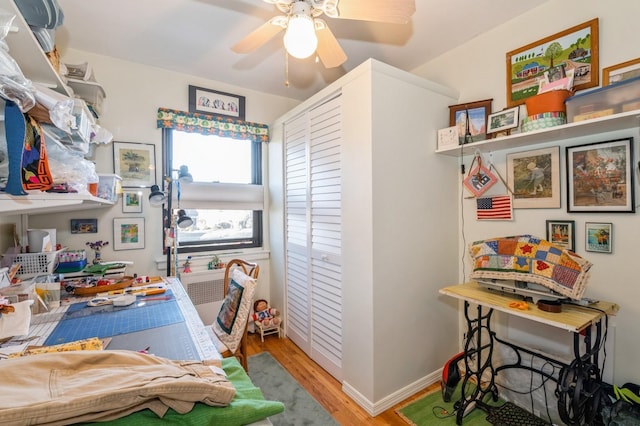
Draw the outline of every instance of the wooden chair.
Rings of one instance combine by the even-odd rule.
[[[231,259],[226,265],[224,280],[224,295],[226,298],[228,291],[231,272],[234,267],[239,267],[248,276],[257,280],[259,273],[259,266],[257,263],[253,263],[240,259]],[[247,351],[247,341],[249,318],[247,317],[242,337],[239,345],[235,352],[228,350],[220,351],[221,356],[225,358],[235,356],[239,361],[245,370],[248,372]],[[217,347],[219,342],[216,342]]]

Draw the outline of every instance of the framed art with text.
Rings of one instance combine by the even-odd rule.
[[[633,155],[633,137],[567,147],[566,152],[567,184],[567,212],[576,212],[635,213],[634,175],[632,170],[634,162]]]

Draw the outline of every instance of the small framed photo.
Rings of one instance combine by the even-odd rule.
[[[125,213],[142,213],[142,205],[143,201],[142,192],[138,191],[123,191],[122,212]]]
[[[503,110],[502,111],[490,114],[488,118],[488,124],[487,133],[499,132],[514,128],[519,125],[519,107],[518,106]]]
[[[216,115],[234,118],[240,120],[245,120],[245,97],[229,93],[189,85],[189,112],[194,113],[200,113],[210,115]]]
[[[487,139],[487,119],[492,107],[492,98],[485,100],[453,105],[449,106],[450,112],[450,121],[449,126],[456,126],[458,130],[459,143],[460,145],[468,143],[481,141]]]
[[[114,250],[145,249],[145,227],[144,218],[114,218]]]
[[[514,208],[560,208],[561,204],[560,189],[560,173],[559,146],[507,154],[507,177],[508,187],[512,190],[514,198]]]
[[[603,86],[618,83],[636,77],[640,77],[640,58],[636,58],[613,66],[603,68]]]
[[[633,141],[633,137],[575,146],[566,147],[567,193],[567,212],[576,212],[635,213],[635,207]]]
[[[559,220],[546,220],[546,237],[547,241],[571,251],[575,251],[575,221]]]
[[[97,219],[71,219],[70,222],[71,234],[98,233],[98,223]]]
[[[113,141],[114,172],[122,178],[121,187],[150,187],[156,183],[155,154],[155,145],[138,143],[118,142]]]
[[[612,223],[601,223],[587,222],[585,225],[585,233],[586,251],[591,252],[612,253]]]

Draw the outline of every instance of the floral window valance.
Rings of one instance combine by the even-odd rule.
[[[268,125],[212,115],[208,115],[200,113],[192,113],[165,108],[158,108],[157,128],[170,128],[190,133],[198,133],[206,135],[213,135],[240,140],[250,140],[256,142],[269,142],[269,130]]]

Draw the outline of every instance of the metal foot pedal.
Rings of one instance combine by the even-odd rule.
[[[490,424],[501,426],[547,426],[550,424],[508,401],[507,402],[501,406],[491,409],[490,414],[485,418]]]

